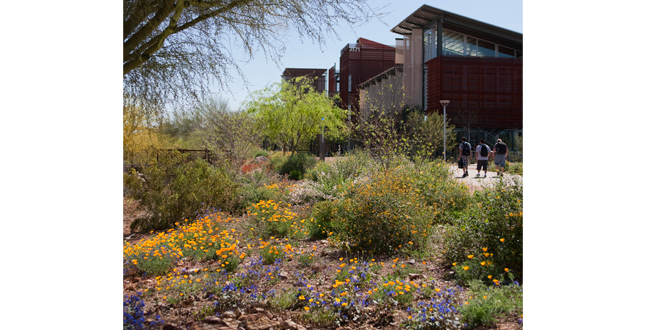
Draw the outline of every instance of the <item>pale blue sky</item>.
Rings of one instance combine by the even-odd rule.
[[[337,30],[340,40],[334,37],[328,37],[325,45],[321,46],[305,39],[303,44],[294,30],[285,36],[286,50],[281,61],[281,65],[277,65],[271,60],[265,58],[263,54],[259,53],[248,63],[240,65],[242,70],[251,85],[247,87],[250,91],[261,89],[271,83],[279,81],[285,67],[320,68],[328,69],[339,62],[340,51],[347,43],[354,43],[359,37],[394,46],[395,38],[402,37],[389,31],[424,4],[494,25],[514,31],[523,33],[523,6],[522,1],[514,0],[496,0],[492,1],[470,0],[444,0],[404,1],[376,0],[369,3],[373,8],[387,6],[384,11],[391,12],[381,20],[374,20],[363,26],[357,27],[352,31],[347,24],[341,24]],[[220,96],[229,100],[229,104],[233,109],[237,109],[250,93],[244,87],[240,78],[235,73],[233,81],[227,82],[233,94],[224,93]],[[241,62],[246,58],[242,50],[235,50],[234,53]],[[219,93],[216,86],[214,92]]]

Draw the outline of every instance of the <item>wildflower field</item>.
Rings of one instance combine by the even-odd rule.
[[[474,192],[458,181],[448,167],[440,161],[417,163],[402,157],[387,168],[382,167],[367,154],[358,152],[330,163],[318,163],[304,174],[304,180],[294,181],[274,174],[270,168],[259,166],[227,194],[244,196],[237,211],[223,211],[210,205],[194,217],[177,220],[165,230],[128,233],[123,245],[124,329],[462,329],[519,329],[523,327],[522,294],[522,257],[523,240],[522,181],[520,176],[509,176]],[[128,206],[137,203],[128,198]]]

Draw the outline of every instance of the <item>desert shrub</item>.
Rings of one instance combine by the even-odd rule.
[[[301,173],[305,173],[309,170],[315,167],[316,163],[316,158],[315,156],[303,153],[295,153],[292,155],[288,156],[280,166],[275,168],[278,173],[282,175],[289,174],[293,171],[298,171]]]
[[[279,201],[285,199],[283,198],[288,192],[291,184],[285,183],[282,178],[277,175],[273,172],[264,169],[261,171],[256,171],[243,175],[237,177],[236,181],[239,187],[238,191],[239,199],[235,209],[236,213],[241,213],[253,204],[260,202],[262,200],[270,200]]]
[[[434,213],[427,209],[420,194],[414,187],[414,177],[410,176],[408,172],[399,167],[393,169],[376,173],[370,180],[357,184],[350,188],[346,199],[336,203],[335,211],[336,215],[333,224],[334,239],[338,242],[346,242],[354,249],[362,251],[391,253],[399,249],[404,245],[419,249],[426,247]]]
[[[331,224],[332,220],[334,217],[334,207],[333,202],[329,201],[323,201],[316,204],[313,208],[310,220],[305,222],[306,226],[308,232],[310,237],[317,239],[326,239],[332,227]]]
[[[269,155],[269,153],[265,150],[259,150],[255,152],[253,157],[255,158],[261,156],[268,157]]]
[[[297,205],[311,203],[318,201],[331,200],[337,199],[336,194],[330,195],[324,194],[328,190],[321,183],[308,180],[305,179],[297,184],[292,186],[291,187],[288,192],[288,201],[293,204]],[[334,193],[339,193],[334,186],[331,192]]]
[[[497,319],[506,316],[520,318],[523,312],[523,289],[517,282],[509,285],[492,287],[487,287],[475,282],[471,282],[470,287],[471,291],[468,300],[457,309],[462,316],[462,320],[466,324],[468,329],[472,329],[479,326],[492,326],[498,322]]]
[[[294,180],[300,180],[302,179],[302,175],[300,171],[296,170],[294,170],[289,173],[289,179]]]
[[[270,237],[300,237],[304,236],[305,229],[303,224],[305,221],[299,217],[296,213],[292,211],[290,204],[286,204],[270,200],[268,201],[261,201],[248,208],[249,221],[248,224],[254,234],[266,239]]]
[[[439,160],[431,162],[425,162],[418,164],[414,167],[403,167],[410,175],[415,177],[414,184],[426,205],[433,210],[435,217],[435,223],[446,223],[452,221],[456,212],[460,212],[468,205],[470,198],[467,186],[455,180],[451,180],[449,168],[446,164]]]
[[[348,156],[337,160],[332,164],[320,162],[311,170],[304,175],[305,178],[314,182],[311,186],[311,191],[316,190],[311,195],[324,196],[326,200],[331,198],[336,199],[341,198],[342,194],[346,192],[347,187],[356,181],[372,175],[381,169],[380,164],[371,158],[367,152],[359,150],[353,152]]]
[[[455,220],[454,226],[448,229],[444,237],[444,245],[443,256],[445,261],[453,263],[455,267],[463,267],[468,266],[470,270],[477,270],[476,266],[484,260],[490,269],[480,274],[481,276],[469,276],[486,281],[490,281],[487,275],[497,275],[495,273],[507,273],[506,269],[519,276],[522,274],[523,240],[522,181],[518,179],[499,181],[493,186],[482,191],[474,193],[471,205],[462,213],[461,218]]]
[[[147,217],[136,219],[131,225],[131,231],[163,230],[171,228],[176,221],[187,219],[194,220],[201,209],[216,207],[229,212],[233,207],[236,199],[237,188],[228,172],[222,169],[215,169],[203,160],[187,162],[186,157],[177,153],[160,154],[160,162],[147,166],[142,169],[143,178],[139,178],[136,172],[124,173],[124,184],[133,198],[137,200],[147,211]]]

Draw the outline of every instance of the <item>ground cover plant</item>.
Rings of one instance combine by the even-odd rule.
[[[235,202],[247,204],[243,212],[202,211],[194,218],[175,219],[168,228],[125,240],[123,253],[124,295],[124,329],[156,329],[166,325],[184,329],[267,328],[297,329],[301,326],[328,329],[364,327],[370,329],[489,329],[501,324],[508,329],[522,328],[521,260],[522,234],[522,181],[502,180],[480,192],[470,192],[466,186],[453,179],[447,166],[440,162],[418,162],[402,157],[384,167],[364,153],[355,153],[331,164],[319,163],[300,181],[284,180],[268,166],[236,178],[240,187]]]

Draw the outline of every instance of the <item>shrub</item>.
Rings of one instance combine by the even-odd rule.
[[[445,234],[443,256],[445,261],[453,263],[459,263],[469,260],[469,255],[478,256],[478,258],[483,255],[497,267],[497,270],[507,268],[520,277],[522,273],[523,241],[522,180],[518,179],[499,181],[493,187],[474,193],[472,205],[463,212],[461,218],[456,219],[453,227],[448,228]],[[490,259],[484,253],[492,254]],[[491,280],[485,277],[480,280]]]
[[[488,288],[476,282],[470,282],[471,290],[469,298],[465,303],[458,307],[458,309],[469,329],[479,326],[491,326],[497,323],[497,318],[504,316],[515,316],[518,318],[523,312],[523,289],[518,283],[514,283],[507,286],[503,286]]]
[[[278,167],[276,167],[277,172],[282,175],[289,174],[293,171],[298,171],[301,173],[305,173],[309,170],[315,167],[316,163],[316,158],[315,156],[303,153],[295,153],[287,157],[285,161]]]
[[[294,170],[289,173],[289,179],[294,180],[300,180],[302,179],[302,175],[300,171],[296,170]]]
[[[272,172],[262,170],[264,171],[256,171],[237,177],[239,199],[235,209],[236,212],[241,212],[245,210],[253,204],[260,202],[262,200],[273,200],[277,201],[282,200],[284,196],[288,193],[291,184],[285,182],[279,177]]]
[[[269,155],[269,153],[265,150],[258,150],[256,153],[255,151],[254,158],[261,156],[268,157]]]
[[[382,252],[391,253],[399,249],[404,245],[419,249],[426,247],[434,214],[427,209],[421,196],[414,187],[414,179],[404,170],[399,167],[394,169],[377,173],[370,180],[353,186],[350,190],[346,199],[337,203],[335,220],[333,226],[334,237],[336,241],[346,242],[355,249],[370,252]]]
[[[334,216],[334,204],[330,201],[324,201],[318,203],[313,207],[312,216],[310,220],[305,222],[306,226],[308,232],[310,237],[317,239],[326,239],[332,227],[331,223]]]
[[[160,155],[160,162],[142,168],[143,180],[134,172],[124,174],[124,184],[133,196],[147,211],[147,217],[137,219],[131,223],[131,231],[138,231],[163,230],[171,228],[173,223],[185,219],[194,220],[201,209],[216,207],[226,211],[231,210],[234,206],[237,187],[225,170],[215,169],[203,160],[187,162],[185,157],[176,152],[168,155]]]
[[[277,237],[286,237],[303,236],[305,229],[303,224],[305,221],[299,219],[298,215],[291,210],[291,204],[285,205],[281,202],[268,201],[260,201],[260,202],[252,205],[248,210],[249,218],[248,226],[250,226],[255,234],[262,238]]]

